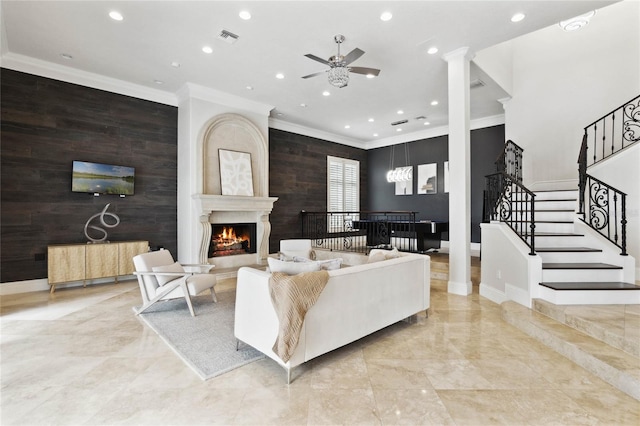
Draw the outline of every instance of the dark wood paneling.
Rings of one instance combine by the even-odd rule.
[[[110,240],[149,240],[152,247],[162,246],[170,250],[177,258],[177,108],[10,70],[2,69],[0,74],[2,143],[0,158],[2,192],[1,197],[1,282],[47,278],[47,262],[34,260],[35,254],[46,253],[47,244],[85,242],[84,225],[88,218],[102,210],[107,203],[111,203],[109,211],[120,216],[120,225],[108,231]],[[71,192],[71,169],[73,160],[77,160],[136,167],[135,195],[124,198],[104,195],[99,197]]]
[[[368,202],[367,181],[367,155],[365,150],[360,149],[275,129],[269,129],[269,195],[280,199],[275,203],[270,219],[272,229],[270,239],[270,252],[277,252],[280,239],[300,238],[301,232],[300,211],[327,211],[327,155],[360,161],[360,199],[361,209],[367,209]]]

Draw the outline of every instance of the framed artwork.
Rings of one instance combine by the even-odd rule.
[[[446,161],[444,163],[444,192],[447,193],[449,192],[449,163],[450,162]]]
[[[220,174],[222,195],[253,196],[252,172],[251,165],[251,158],[250,153],[241,152],[219,149]]]
[[[418,181],[417,194],[433,194],[437,193],[437,164],[435,163],[428,164],[418,165]]]
[[[396,173],[400,174],[405,176],[405,179],[395,182],[395,195],[413,195],[413,166],[407,166],[405,167],[399,167],[395,169]]]

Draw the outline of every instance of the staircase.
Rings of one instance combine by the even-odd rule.
[[[628,256],[620,256],[619,252],[613,248],[607,247],[607,241],[598,241],[598,237],[585,226],[579,228],[580,220],[576,214],[579,192],[574,190],[535,191],[535,250],[542,260],[542,281],[538,283],[537,297],[557,305],[584,304],[640,304],[640,287],[631,282],[625,282],[625,277],[634,276],[624,269],[629,267]]]

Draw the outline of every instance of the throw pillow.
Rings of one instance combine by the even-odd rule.
[[[174,264],[160,266],[152,267],[152,271],[162,273],[162,272],[171,273],[184,273],[185,271],[181,264],[178,262],[172,263]],[[163,286],[169,282],[179,278],[179,276],[169,276],[157,275],[156,278],[160,286]]]
[[[384,254],[386,260],[387,259],[392,259],[400,257],[401,255],[397,248],[394,247],[392,250]]]
[[[289,275],[296,275],[300,273],[309,272],[314,272],[320,270],[320,265],[316,262],[311,261],[307,262],[288,262],[273,258],[269,257],[268,259],[269,268],[271,272],[281,272],[285,273]]]
[[[373,252],[369,254],[368,263],[372,263],[381,261],[385,260],[385,253],[383,252]]]
[[[333,270],[340,269],[343,259],[341,258],[335,258],[337,259],[332,259],[321,261],[315,261],[320,264],[321,270]]]

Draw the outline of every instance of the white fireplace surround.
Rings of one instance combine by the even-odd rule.
[[[199,180],[201,184],[198,188],[203,192],[193,194],[194,209],[200,222],[198,255],[200,263],[215,263],[208,256],[209,245],[212,237],[212,224],[224,224],[233,222],[256,223],[256,253],[215,257],[216,268],[234,268],[247,265],[265,264],[269,253],[269,238],[271,231],[269,219],[276,197],[268,197],[268,143],[262,133],[249,119],[237,114],[221,114],[208,121],[203,128],[198,146],[198,157],[202,159]],[[220,149],[250,153],[253,184],[255,196],[221,195],[219,159],[218,153]]]
[[[201,263],[209,263],[211,259],[208,259],[208,250],[212,235],[212,229],[211,224],[222,224],[234,222],[256,223],[256,254],[251,254],[227,256],[216,258],[215,263],[217,268],[227,268],[253,264],[264,264],[268,255],[268,241],[271,230],[269,216],[277,197],[255,197],[197,194],[193,196],[199,216],[202,236],[198,253]]]

